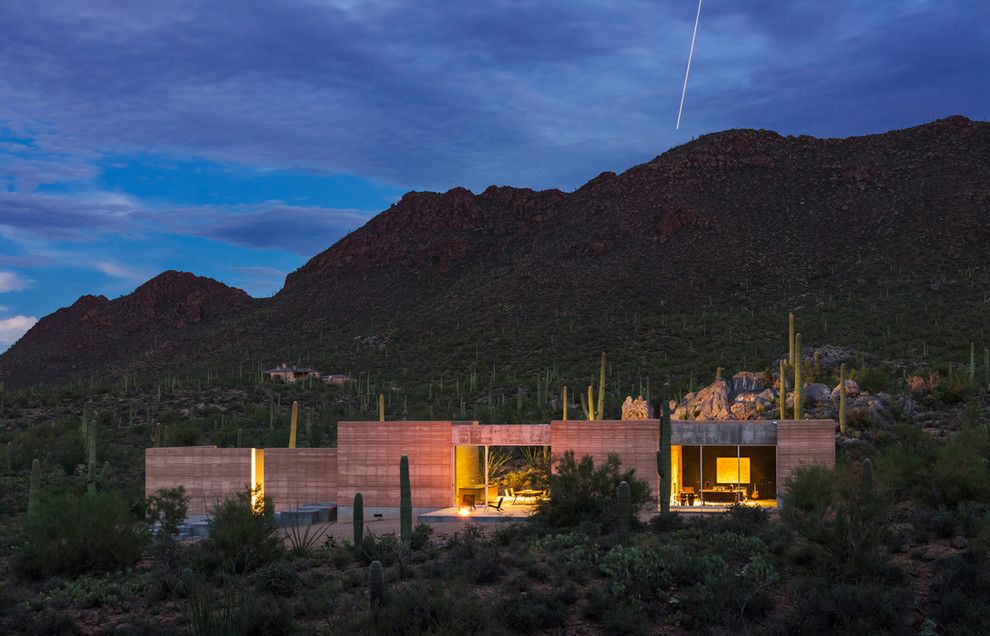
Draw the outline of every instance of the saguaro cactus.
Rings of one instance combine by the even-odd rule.
[[[789,326],[789,350],[788,363],[790,366],[794,366],[796,358],[795,357],[795,317],[792,311],[788,318]]]
[[[385,405],[384,394],[380,394],[378,398],[378,403],[379,421],[384,423],[385,419]]]
[[[846,372],[845,364],[840,364],[839,393],[839,423],[840,433],[844,435],[846,434],[846,424],[847,420],[846,405],[845,370]]]
[[[376,560],[372,562],[369,568],[369,593],[371,608],[376,614],[384,599],[384,577],[383,568],[381,562]]]
[[[659,480],[659,486],[660,508],[662,513],[668,513],[670,509],[672,479],[671,470],[671,427],[669,397],[669,384],[665,383],[662,388],[661,401],[661,412],[659,436],[659,448],[657,452],[657,469]]]
[[[803,391],[801,349],[801,334],[797,333],[795,336],[796,357],[794,367],[795,378],[794,383],[794,420],[802,419],[803,413],[802,395]]]
[[[292,449],[296,448],[298,417],[298,401],[293,401],[291,406],[290,427],[290,431],[288,447]]]
[[[862,489],[864,494],[868,495],[872,493],[873,487],[873,469],[871,460],[867,458],[864,460],[862,468]]]
[[[39,504],[40,490],[40,461],[37,459],[33,459],[30,477],[29,494],[27,514],[30,516],[36,513]]]
[[[587,402],[582,395],[581,400],[582,409],[587,419],[590,421],[598,419],[603,419],[604,415],[605,390],[606,368],[606,354],[602,351],[600,359],[599,388],[597,410],[593,398],[593,385],[588,385],[588,391]]]
[[[562,398],[563,405],[562,418],[563,421],[567,421],[568,398],[567,387],[566,385],[563,387]]]
[[[364,532],[364,522],[363,495],[360,493],[356,493],[353,502],[353,542],[357,556],[361,554]]]
[[[404,454],[400,460],[400,538],[402,542],[407,544],[410,542],[412,534],[412,513],[411,492],[408,457]]]
[[[786,419],[786,385],[785,362],[781,359],[779,367],[779,403],[780,419]]]
[[[631,497],[629,484],[625,481],[621,481],[617,488],[618,520],[618,538],[621,545],[628,545],[629,539],[629,529],[631,513]]]

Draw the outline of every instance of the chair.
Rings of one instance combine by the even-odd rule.
[[[507,487],[506,490],[506,495],[507,497],[511,497],[513,498],[513,502],[511,503],[515,504],[517,499],[518,499],[518,495],[517,495],[512,487]]]
[[[494,509],[496,511],[501,512],[502,506],[505,497],[499,497],[497,504],[488,503],[487,506]]]
[[[474,494],[463,494],[461,501],[460,508],[469,508],[474,509],[476,506],[476,498]]]
[[[693,486],[684,486],[683,489],[682,494],[687,496],[688,504],[689,506],[693,506],[696,495],[695,490]]]

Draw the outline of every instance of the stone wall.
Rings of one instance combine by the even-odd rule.
[[[255,451],[249,448],[219,448],[212,446],[195,446],[191,447],[147,448],[145,452],[145,494],[149,495],[161,488],[184,487],[189,499],[188,509],[190,514],[206,514],[219,502],[231,495],[245,490],[251,482]]]
[[[305,504],[333,502],[337,502],[337,448],[266,448],[264,452],[264,479],[265,495],[272,498],[277,511],[293,509]]]

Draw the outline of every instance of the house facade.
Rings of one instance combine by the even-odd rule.
[[[432,421],[340,421],[337,448],[266,449],[199,447],[150,448],[146,450],[146,494],[164,487],[184,486],[190,498],[190,514],[205,514],[224,498],[254,484],[262,487],[279,511],[313,503],[337,502],[340,519],[349,518],[354,494],[362,493],[366,514],[397,515],[399,503],[399,462],[402,455],[408,456],[414,512],[420,513],[454,506],[466,489],[481,489],[482,497],[492,497],[489,484],[479,482],[478,463],[486,461],[489,446],[549,446],[555,458],[570,450],[579,458],[589,454],[597,464],[613,453],[647,483],[656,497],[660,487],[655,462],[659,439],[658,420],[618,421],[571,420],[531,425],[481,425],[476,422]],[[834,420],[782,420],[778,421],[676,421],[672,422],[671,505],[688,507],[740,503],[774,506],[795,468],[805,464],[835,465]]]
[[[306,367],[299,367],[289,366],[283,364],[278,367],[264,371],[266,379],[276,379],[291,383],[312,377],[320,379],[320,372],[314,369]]]

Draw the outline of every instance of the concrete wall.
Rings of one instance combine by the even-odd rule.
[[[252,480],[252,466],[255,449],[243,448],[232,449],[209,446],[188,447],[148,448],[145,452],[146,475],[145,482],[145,494],[149,495],[161,488],[184,487],[189,498],[189,514],[207,514],[214,505],[231,495],[245,490]]]
[[[277,511],[292,509],[302,505],[337,501],[337,448],[266,448],[264,452],[264,477],[265,494],[273,499]]]
[[[381,512],[388,517],[396,515],[399,504],[399,463],[403,453],[409,457],[412,501],[414,510],[429,510],[453,506],[453,448],[451,442],[452,421],[399,421],[385,422],[371,421],[367,422],[342,422],[338,423],[337,482],[337,499],[341,519],[349,518],[354,494],[361,491],[367,518],[372,518],[375,512]]]
[[[496,446],[500,445],[517,446],[545,446],[551,444],[550,425],[472,425],[454,424],[452,428],[452,444],[460,445]]]
[[[656,453],[659,441],[658,420],[620,421],[555,420],[550,424],[551,450],[555,458],[562,456],[565,451],[572,450],[578,459],[585,455],[591,455],[596,465],[604,462],[610,453],[618,454],[622,462],[623,469],[634,468],[636,476],[649,484],[652,494],[656,495],[658,488],[658,479],[656,471]]]
[[[673,421],[671,425],[672,431],[672,444],[677,445],[773,445],[777,443],[777,422],[769,421]]]
[[[835,432],[836,422],[832,420],[788,420],[778,422],[777,471],[777,495],[787,492],[786,481],[797,466],[818,463],[830,467],[835,466]]]

